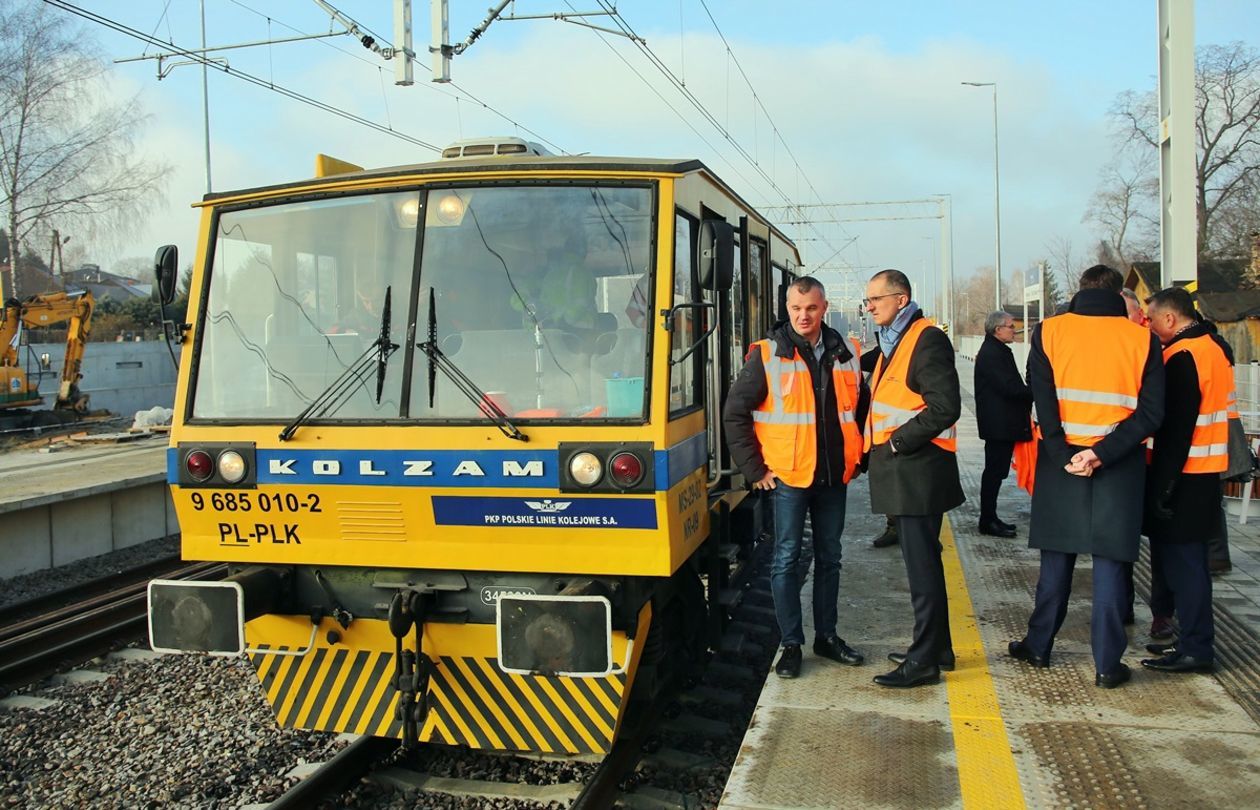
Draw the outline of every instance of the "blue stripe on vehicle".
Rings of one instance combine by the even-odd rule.
[[[705,465],[707,460],[707,442],[705,433],[698,433],[677,443],[667,450],[655,450],[656,488],[660,490],[669,490],[697,469]]]
[[[520,498],[434,495],[432,499],[435,525],[606,529],[656,529],[656,500],[643,498]]]
[[[554,449],[527,451],[417,450],[320,450],[279,448],[256,450],[256,479],[258,484],[315,484],[435,487],[558,489],[558,452]],[[698,433],[665,450],[654,450],[655,490],[667,491],[705,463],[707,455],[706,434]],[[167,453],[167,482],[176,485],[180,479],[180,451],[172,446]]]

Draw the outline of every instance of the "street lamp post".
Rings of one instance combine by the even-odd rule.
[[[991,87],[993,94],[994,159],[995,215],[995,262],[996,266],[995,293],[997,310],[1003,310],[1001,295],[1001,280],[1002,276],[1001,265],[1000,203],[999,161],[998,121],[997,102],[997,84],[993,82],[963,82],[960,84],[976,87]]]

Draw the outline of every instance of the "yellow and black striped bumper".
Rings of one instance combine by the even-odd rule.
[[[459,745],[480,749],[553,753],[606,753],[612,747],[642,647],[628,642],[624,634],[614,634],[614,659],[629,662],[620,674],[592,678],[507,674],[500,669],[496,655],[493,625],[431,625],[424,628],[423,647],[434,663],[428,690],[428,713],[420,735],[422,741]],[[294,630],[301,630],[300,617],[267,616],[247,624],[251,661],[280,725],[294,728],[402,737],[402,725],[396,715],[394,643],[385,622],[357,619],[335,647],[324,644],[325,628],[320,628],[315,647],[301,655],[290,654],[303,645],[294,642]],[[651,616],[646,606],[640,619],[639,637],[644,639]]]

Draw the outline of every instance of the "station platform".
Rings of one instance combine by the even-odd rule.
[[[1096,687],[1089,645],[1090,574],[1088,558],[1078,560],[1071,606],[1048,669],[1035,669],[1006,655],[1007,643],[1024,635],[1038,573],[1038,553],[1027,548],[1029,498],[1007,478],[998,513],[1020,527],[1014,540],[982,536],[976,531],[979,479],[984,459],[968,390],[964,391],[964,413],[959,425],[959,461],[968,503],[948,514],[942,536],[957,668],[936,685],[898,691],[874,685],[871,677],[894,668],[885,655],[907,649],[912,629],[910,598],[898,547],[875,549],[870,541],[883,530],[884,516],[871,515],[865,476],[849,487],[838,633],[867,657],[863,667],[846,667],[811,655],[810,577],[804,595],[806,643],[801,677],[784,681],[770,672],[719,806],[731,810],[759,808],[1253,808],[1260,807],[1260,527],[1229,522],[1233,571],[1214,578],[1218,659],[1216,674],[1164,674],[1140,668],[1151,617],[1144,601],[1149,585],[1148,556],[1137,564],[1138,602],[1125,661],[1134,669],[1132,682],[1111,691]],[[958,361],[965,390],[973,377],[970,362]]]
[[[0,454],[0,579],[58,566],[177,533],[179,529],[166,482],[166,450],[169,437],[155,434],[117,443],[91,443],[50,452],[27,448]]]

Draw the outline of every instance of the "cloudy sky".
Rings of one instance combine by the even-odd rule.
[[[960,1],[623,0],[616,5],[624,20],[717,122],[708,122],[631,41],[554,20],[498,21],[452,65],[453,85],[431,84],[427,56],[417,62],[415,86],[394,87],[392,67],[348,36],[223,52],[231,66],[432,145],[485,134],[521,134],[570,153],[701,158],[750,201],[764,206],[916,200],[947,193],[952,201],[955,273],[965,276],[994,261],[993,90],[963,86],[964,81],[998,83],[1003,269],[1009,273],[1047,257],[1051,241],[1068,239],[1083,258],[1098,238],[1082,217],[1110,151],[1107,112],[1119,92],[1153,88],[1156,69],[1156,0]],[[323,152],[370,167],[428,161],[433,151],[211,70],[209,81],[211,177],[215,192],[310,177],[315,153]],[[173,241],[187,262],[195,246],[197,215],[187,206],[206,192],[200,67],[178,66],[159,82],[155,61],[117,63],[110,77],[110,93],[138,96],[150,115],[140,148],[173,167],[161,209],[107,253],[90,257],[106,267]],[[812,209],[815,218],[901,217],[895,220],[784,226],[799,241],[809,268],[853,268],[855,279],[887,265],[902,268],[929,294],[940,259],[939,207],[931,203]],[[225,45],[330,31],[330,19],[313,0],[205,0],[207,43]],[[199,4],[193,0],[80,1],[85,9],[190,49],[201,42]],[[1254,0],[1196,0],[1196,43],[1260,42],[1260,19]],[[383,41],[394,39],[391,0],[335,0],[332,4]],[[74,18],[112,60],[160,51],[132,38]],[[487,0],[451,0],[451,39],[459,42],[486,15]],[[595,0],[518,0],[516,15],[598,9]],[[425,53],[430,37],[428,2],[414,0],[415,49]],[[843,286],[845,274],[828,270],[822,276],[832,287]]]

